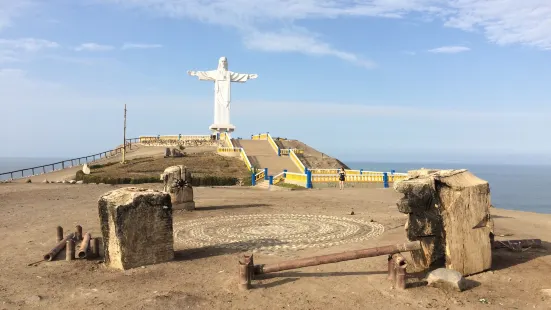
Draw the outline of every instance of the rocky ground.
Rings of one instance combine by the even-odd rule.
[[[101,195],[120,186],[99,185],[38,184],[0,184],[0,279],[0,309],[28,309],[39,308],[64,309],[371,309],[551,309],[550,283],[548,277],[551,272],[551,215],[492,209],[498,239],[541,238],[546,248],[530,249],[520,253],[502,249],[494,251],[493,270],[469,277],[471,288],[461,293],[426,287],[419,278],[408,278],[408,289],[404,291],[394,290],[386,279],[386,257],[378,257],[305,268],[272,274],[253,282],[253,289],[244,292],[237,290],[237,257],[242,251],[231,247],[222,249],[212,245],[195,245],[185,235],[188,230],[202,231],[209,243],[224,239],[224,231],[234,231],[240,227],[243,234],[254,235],[281,236],[288,229],[298,230],[303,241],[308,245],[323,243],[314,237],[329,229],[343,232],[330,235],[336,242],[332,245],[324,241],[325,247],[307,246],[299,250],[271,248],[269,252],[255,254],[255,263],[269,263],[289,259],[403,242],[405,216],[397,211],[394,203],[399,196],[390,189],[353,189],[342,191],[334,189],[291,191],[267,191],[249,188],[195,188],[197,210],[191,213],[174,211],[174,225],[178,235],[175,242],[176,259],[172,262],[124,271],[109,270],[98,260],[68,262],[61,260],[30,265],[38,260],[55,245],[55,226],[60,225],[69,230],[79,223],[94,236],[100,236],[97,203]],[[372,227],[383,227],[384,231],[353,241],[354,229],[360,223],[373,223]],[[276,218],[299,217],[311,219],[255,227],[251,217]],[[232,214],[247,222],[249,226],[229,225]],[[160,184],[140,186],[160,189]],[[212,224],[220,216],[220,226]]]

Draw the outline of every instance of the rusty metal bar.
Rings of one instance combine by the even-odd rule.
[[[524,239],[520,240],[494,240],[493,243],[493,247],[494,249],[503,248],[507,248],[516,247],[520,246],[521,248],[536,247],[541,247],[542,243],[540,239]]]
[[[91,235],[88,231],[84,236],[79,249],[77,256],[81,259],[86,258],[89,247],[90,239],[91,239]]]
[[[406,278],[407,272],[406,274],[407,263],[404,257],[400,254],[395,254],[394,253],[393,258],[395,273],[395,287],[402,290],[406,288]]]
[[[73,239],[74,233],[70,233],[62,240],[59,242],[57,244],[51,251],[43,256],[44,260],[48,261],[52,261],[59,252],[64,248],[65,248],[67,240]]]
[[[407,252],[421,249],[421,243],[417,241],[400,244],[392,245],[366,249],[360,250],[350,251],[339,253],[313,257],[294,260],[274,264],[264,265],[260,265],[254,266],[254,270],[255,274],[263,274],[299,268],[318,265],[358,259],[398,253],[403,252]]]
[[[57,242],[59,243],[62,239],[63,241],[63,228],[61,226],[57,226],[56,230],[57,234],[56,241]]]
[[[83,237],[82,234],[82,227],[79,225],[76,226],[75,240],[77,241],[81,241]]]
[[[238,287],[240,290],[249,290],[251,287],[251,282],[254,271],[253,257],[245,255],[239,260],[238,271],[239,272]]]
[[[75,244],[73,240],[71,239],[70,239],[66,241],[66,261],[70,261],[74,260],[75,252]]]
[[[396,274],[395,263],[394,259],[392,255],[388,255],[388,276],[387,278],[394,283],[396,280]]]
[[[90,244],[91,251],[92,255],[90,255],[94,258],[100,257],[99,256],[99,239],[97,238],[92,238]]]

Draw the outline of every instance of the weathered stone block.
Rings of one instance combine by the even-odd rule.
[[[443,261],[447,268],[455,270],[464,275],[474,274],[491,268],[491,245],[490,234],[493,228],[489,220],[490,200],[490,193],[489,184],[466,170],[433,170],[423,169],[408,172],[408,179],[395,183],[394,189],[405,195],[397,203],[400,212],[405,213],[409,215],[406,227],[408,240],[420,240],[423,246],[423,251],[412,252],[413,267],[417,270],[427,269],[432,266],[439,266]]]
[[[195,209],[195,204],[193,198],[193,190],[192,186],[191,173],[188,169],[181,165],[177,166],[173,166],[166,168],[161,177],[164,182],[164,191],[170,193],[174,210],[182,209],[184,210],[191,211]]]
[[[154,190],[129,187],[108,192],[99,198],[98,207],[103,240],[105,263],[110,267],[124,270],[137,267],[169,261],[174,258],[173,239],[172,206],[169,194]]]

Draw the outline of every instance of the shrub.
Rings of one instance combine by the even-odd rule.
[[[76,172],[75,180],[78,181],[84,180],[83,179],[85,175],[83,171],[81,170],[80,170]]]
[[[108,163],[102,164],[98,164],[90,165],[89,168],[92,169],[100,169],[102,168],[111,166],[118,163],[119,162],[110,162]]]
[[[95,175],[84,175],[82,178],[83,183],[93,183],[100,184],[98,183],[111,184],[133,184],[156,183],[162,183],[162,179],[161,181],[160,178],[152,176],[138,177],[133,178],[125,177],[122,178],[118,177],[110,177]],[[238,179],[233,177],[205,176],[199,177],[192,177],[192,186],[196,187],[205,186],[232,186],[237,184]],[[248,181],[250,184],[250,177],[248,177]]]
[[[242,180],[241,181],[243,186],[252,186],[252,177],[250,174],[249,176],[242,178]]]

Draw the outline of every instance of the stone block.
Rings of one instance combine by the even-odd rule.
[[[105,260],[106,265],[113,268],[123,270],[170,261],[174,259],[173,240],[172,205],[169,194],[154,190],[129,187],[111,191],[101,196],[98,202],[98,208],[102,234]]]
[[[177,166],[173,166],[166,168],[160,177],[164,184],[163,191],[170,193],[174,211],[175,210],[181,209],[191,211],[195,209],[195,204],[193,198],[193,190],[192,186],[191,173],[188,169],[181,165]]]
[[[408,178],[394,184],[394,189],[404,195],[397,203],[400,212],[408,214],[408,220],[406,226],[408,240],[420,240],[424,250],[411,252],[414,269],[418,271],[443,265],[447,268],[455,270],[464,275],[469,275],[491,269],[491,244],[490,235],[493,229],[490,219],[490,191],[489,184],[466,170],[434,170],[423,169],[408,172]]]

